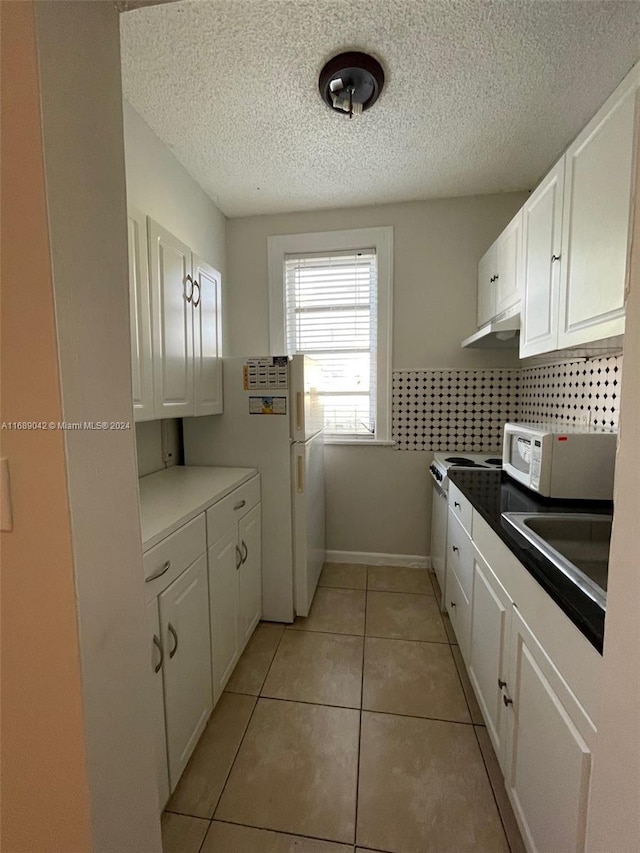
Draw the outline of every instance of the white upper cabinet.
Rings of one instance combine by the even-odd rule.
[[[221,277],[219,272],[198,257],[193,255],[192,263],[194,290],[193,300],[194,386],[194,415],[206,415],[219,414],[223,412],[221,347],[222,333],[221,291]]]
[[[523,276],[522,318],[520,341],[520,357],[527,357],[557,349],[558,306],[562,244],[562,215],[565,160],[563,156],[523,206]]]
[[[193,332],[192,303],[194,287],[191,272],[191,252],[187,246],[149,218],[150,271],[152,299],[155,404],[155,415],[156,419],[193,415]]]
[[[569,347],[621,334],[624,330],[624,302],[633,175],[633,160],[636,96],[640,81],[640,68],[636,66],[566,152],[563,230],[564,255],[561,271],[558,348]]]
[[[497,247],[495,242],[481,259],[478,265],[477,317],[478,328],[491,321],[496,314],[496,300],[495,277],[497,273]]]
[[[149,274],[148,265],[147,226],[144,214],[131,208],[128,212],[128,250],[130,297],[130,318],[133,404],[135,421],[153,420],[154,416],[154,396]]]
[[[193,254],[187,246],[151,219],[147,218],[150,295],[145,303],[136,295],[141,288],[134,287],[137,277],[131,274],[132,332],[134,403],[137,420],[220,414],[223,410],[221,348],[221,276],[217,270]],[[134,239],[142,233],[144,219],[140,215],[130,220],[130,268],[136,269],[133,248],[141,242]],[[145,321],[151,330],[147,343],[142,337]],[[144,349],[146,360],[136,354]]]
[[[497,264],[497,270],[495,282],[495,316],[499,315],[518,304],[520,300],[520,283],[522,252],[522,211],[519,211],[500,236],[496,242]]]

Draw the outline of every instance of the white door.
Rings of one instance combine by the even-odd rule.
[[[523,207],[523,282],[522,317],[520,339],[520,357],[523,358],[557,349],[558,327],[558,308],[561,265],[564,261],[562,257],[562,222],[565,161],[563,157],[548,174]]]
[[[212,693],[207,556],[203,554],[159,596],[160,617],[164,652],[164,681],[168,760],[171,789],[174,789],[195,746],[205,727],[213,706]]]
[[[630,215],[633,181],[633,162],[636,95],[640,80],[640,68],[636,68],[567,150],[566,159],[564,226],[565,254],[562,270],[558,347],[573,346],[624,333],[624,303]]]
[[[163,681],[163,671],[164,653],[157,598],[153,598],[146,606],[148,637],[149,635],[149,655],[151,675],[151,696],[152,716],[150,722],[155,750],[156,770],[159,798],[158,808],[161,813],[170,795],[167,756]]]
[[[212,652],[212,664],[214,695],[215,701],[219,699],[240,655],[239,646],[239,580],[238,575],[242,559],[242,555],[237,540],[237,526],[235,522],[208,550],[210,621]]]
[[[240,601],[239,638],[240,650],[244,649],[260,619],[262,607],[261,541],[261,504],[259,503],[247,513],[238,521],[238,541],[242,557],[242,563],[239,570],[239,597]]]
[[[519,211],[502,233],[496,242],[497,260],[497,277],[495,281],[495,311],[497,315],[517,305],[520,300],[520,288],[522,253],[522,211]]]
[[[497,251],[495,242],[480,260],[478,266],[477,309],[477,323],[479,328],[495,317],[496,299],[495,277],[497,273]]]
[[[503,722],[506,709],[504,705],[501,686],[507,684],[509,626],[511,615],[512,601],[490,568],[476,551],[474,555],[474,573],[469,669],[469,674],[497,755],[503,769],[505,765],[504,728]]]
[[[294,590],[295,612],[298,616],[307,616],[311,606],[325,557],[325,504],[324,481],[324,444],[323,433],[319,433],[316,437],[303,444],[292,445],[293,501]]]
[[[128,214],[128,250],[129,272],[132,379],[134,421],[154,420],[154,394],[149,271],[148,266],[148,249],[146,217],[136,209],[129,209]]]
[[[194,255],[193,266],[194,295],[192,300],[193,310],[194,382],[194,415],[220,414],[223,410],[221,345],[222,337],[221,281],[219,272]]]
[[[148,222],[153,331],[153,355],[155,398],[155,419],[193,416],[193,280],[191,274],[191,252],[187,246],[149,218]]]
[[[548,853],[558,851],[565,853],[580,853],[584,851],[591,756],[585,737],[586,731],[583,713],[574,696],[514,606],[512,614],[510,672],[505,698],[511,701],[510,745],[505,783],[528,848],[533,853]]]

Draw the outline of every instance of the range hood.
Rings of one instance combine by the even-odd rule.
[[[520,314],[519,305],[507,310],[479,329],[473,334],[462,341],[461,347],[466,348],[508,349],[519,347]]]

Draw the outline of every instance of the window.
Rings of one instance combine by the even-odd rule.
[[[318,361],[324,369],[324,383],[320,390],[325,407],[325,426],[328,439],[348,442],[389,443],[389,378],[391,294],[391,228],[269,237],[271,354],[304,353]]]

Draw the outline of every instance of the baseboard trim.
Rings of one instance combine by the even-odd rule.
[[[392,554],[361,552],[354,552],[331,550],[327,550],[325,558],[327,562],[375,565],[391,565],[396,566],[427,569],[431,567],[431,556],[400,554]]]

